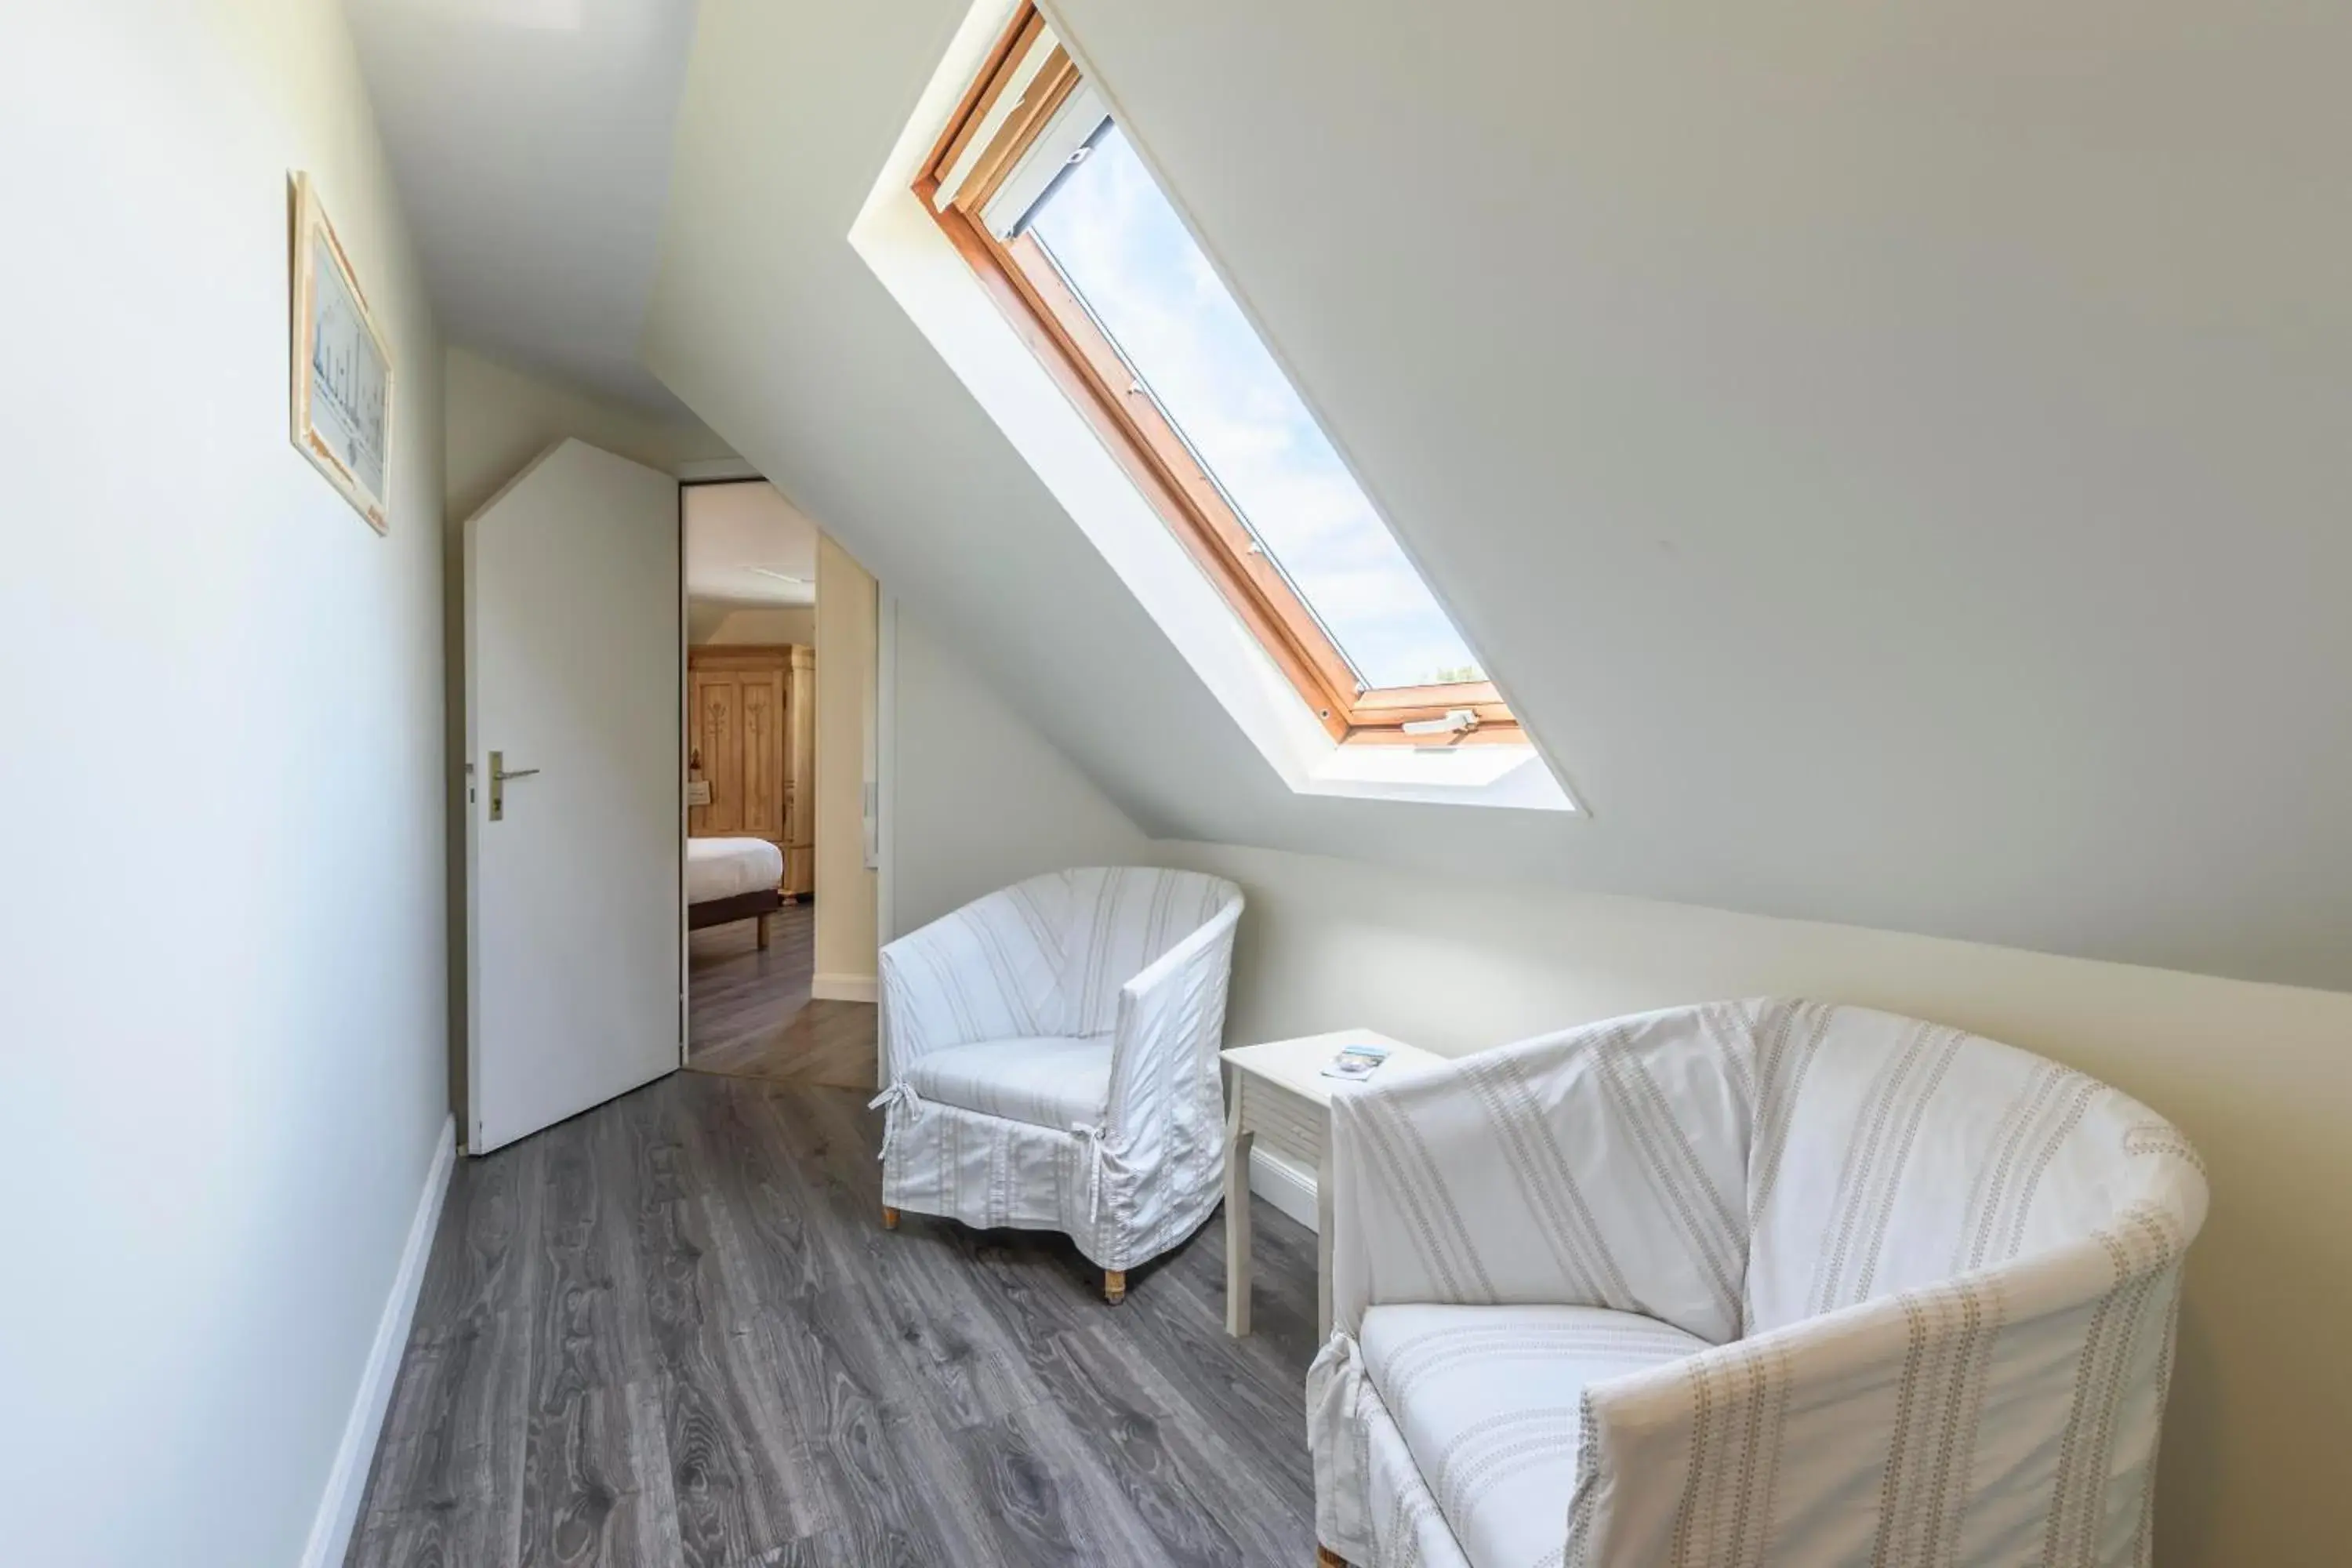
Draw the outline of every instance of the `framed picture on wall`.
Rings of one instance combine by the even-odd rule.
[[[380,534],[387,531],[394,381],[393,361],[353,268],[307,174],[296,173],[292,177],[291,440]]]

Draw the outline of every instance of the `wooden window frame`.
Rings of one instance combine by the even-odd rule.
[[[944,203],[938,196],[1042,36],[1046,23],[1032,5],[1015,14],[913,182],[913,190],[1023,340],[1336,741],[1347,744],[1526,744],[1524,732],[1491,681],[1394,688],[1360,688],[1353,667],[1285,575],[1256,544],[1241,518],[1033,235],[1001,242],[980,218],[989,201],[1078,85],[1080,73],[1058,41]],[[1437,720],[1462,709],[1476,716],[1475,728],[1449,736],[1407,736],[1404,723]]]

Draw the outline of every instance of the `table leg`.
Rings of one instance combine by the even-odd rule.
[[[1255,1136],[1241,1126],[1241,1087],[1236,1075],[1228,1121],[1224,1200],[1226,1231],[1227,1280],[1226,1330],[1231,1337],[1247,1336],[1251,1331],[1251,1272],[1252,1223],[1250,1212],[1249,1169]]]
[[[1316,1186],[1318,1222],[1318,1342],[1328,1339],[1332,1325],[1332,1247],[1335,1226],[1333,1216],[1333,1187],[1327,1136],[1325,1152],[1318,1163]]]

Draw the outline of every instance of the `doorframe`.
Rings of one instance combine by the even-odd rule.
[[[677,806],[676,825],[676,851],[679,867],[679,903],[677,949],[677,1057],[679,1070],[687,1068],[689,1053],[689,920],[686,882],[690,741],[689,676],[688,668],[690,605],[688,595],[686,492],[692,482],[681,477],[677,488],[677,588],[678,595],[677,666]]]
[[[895,882],[898,757],[898,645],[899,605],[896,595],[878,584],[876,628],[875,776],[875,850],[877,948],[886,945],[897,937]]]
[[[677,655],[678,705],[677,771],[678,783],[677,830],[680,895],[677,962],[677,1059],[681,1070],[690,1064],[690,931],[686,882],[690,740],[688,731],[691,710],[689,705],[690,605],[688,586],[687,491],[694,489],[770,482],[744,458],[733,458],[685,462],[677,465],[678,644]]]

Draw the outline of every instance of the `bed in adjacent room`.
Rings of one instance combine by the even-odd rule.
[[[698,930],[747,919],[758,921],[757,941],[761,949],[768,947],[770,937],[767,917],[782,905],[779,888],[784,869],[782,849],[765,838],[730,837],[688,837],[685,870],[688,930]]]

